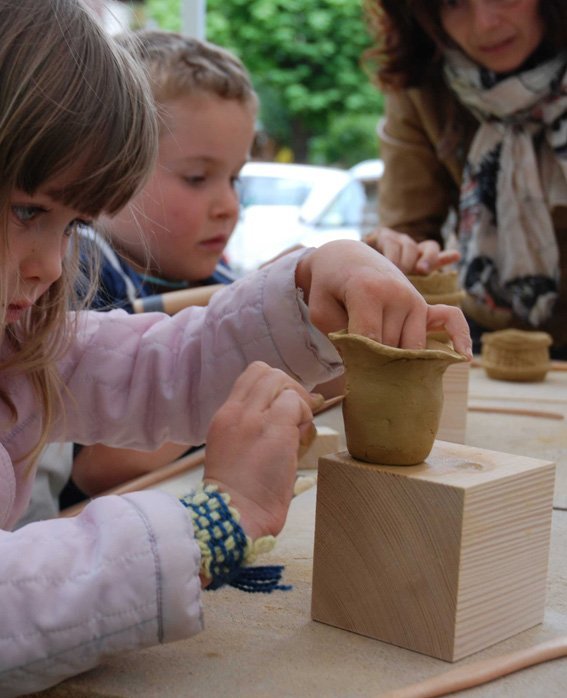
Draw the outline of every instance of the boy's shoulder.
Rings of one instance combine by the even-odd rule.
[[[80,237],[81,255],[83,259],[96,252],[99,261],[98,274],[98,283],[96,293],[90,304],[91,308],[98,310],[109,310],[117,308],[121,308],[133,313],[133,303],[135,299],[144,295],[144,286],[143,277],[124,260],[101,235],[92,229],[88,228],[81,231]],[[88,263],[83,266],[88,270]]]
[[[238,276],[229,266],[227,262],[221,259],[217,265],[212,275],[203,281],[201,285],[226,284],[230,284],[237,280]]]

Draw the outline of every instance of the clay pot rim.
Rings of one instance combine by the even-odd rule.
[[[384,355],[396,360],[407,359],[421,359],[426,360],[433,359],[444,360],[451,359],[454,363],[467,361],[467,357],[457,352],[448,346],[436,340],[428,339],[428,343],[432,344],[432,348],[418,349],[404,349],[383,344],[362,335],[351,333],[344,329],[333,333],[329,333],[328,337],[334,343],[336,339],[340,343],[342,338],[350,337],[358,340],[365,344],[371,348],[378,347]]]

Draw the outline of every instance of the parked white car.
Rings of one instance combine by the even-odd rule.
[[[377,220],[377,189],[383,166],[379,159],[361,163],[350,170],[319,166],[261,162],[249,162],[241,170],[239,188],[241,203],[241,216],[226,251],[227,260],[236,273],[244,273],[256,268],[294,245],[319,246],[328,241],[339,239],[360,239],[361,235],[375,227]]]

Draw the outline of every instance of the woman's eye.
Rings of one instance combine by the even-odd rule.
[[[13,213],[18,220],[22,223],[27,223],[33,220],[40,214],[45,212],[45,209],[41,207],[33,205],[28,206],[24,205],[14,205],[11,207]]]

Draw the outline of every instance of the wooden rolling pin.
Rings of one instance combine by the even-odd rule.
[[[213,294],[226,286],[223,284],[215,284],[211,285],[189,288],[162,294],[158,294],[138,299],[133,302],[134,313],[153,312],[163,312],[172,315],[186,307],[193,306],[206,306]]]
[[[166,480],[183,474],[204,464],[205,458],[205,447],[198,450],[175,461],[101,493],[95,496],[119,495],[151,488]],[[344,400],[344,395],[340,395],[325,400],[319,408],[313,410],[314,416],[332,408]],[[91,500],[85,500],[60,512],[59,517],[69,517],[77,515]],[[300,447],[300,455],[308,448],[309,444],[305,444]]]

